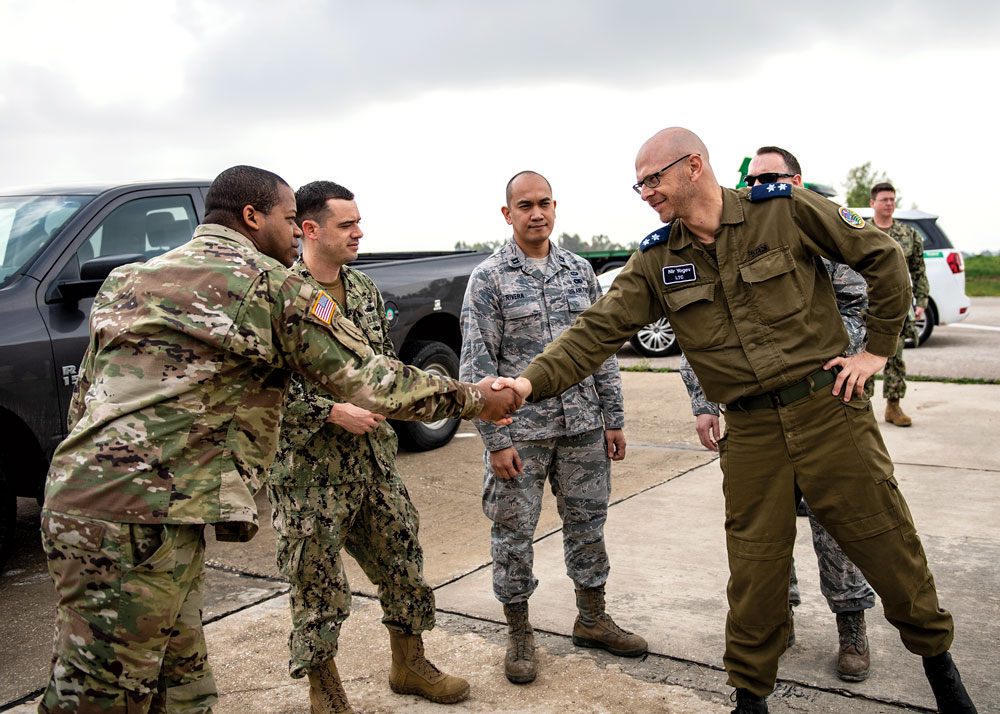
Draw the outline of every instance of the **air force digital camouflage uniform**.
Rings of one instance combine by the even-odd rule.
[[[807,508],[815,552],[818,560],[821,590],[833,613],[852,612],[873,608],[876,595],[863,575],[819,522],[811,510]],[[823,262],[830,275],[839,311],[851,342],[843,354],[855,354],[864,348],[866,334],[863,313],[867,306],[867,287],[862,276],[844,264],[835,263],[824,258]],[[706,399],[700,384],[686,357],[682,357],[680,372],[691,401],[694,416],[702,414],[719,415],[719,405]],[[793,559],[789,587],[789,604],[794,607],[802,603]]]
[[[253,496],[274,456],[286,388],[291,372],[299,372],[331,392],[373,410],[403,418],[472,417],[485,403],[479,390],[412,369],[372,353],[360,331],[337,312],[329,313],[329,296],[257,249],[246,236],[218,225],[202,225],[189,243],[144,263],[124,266],[113,271],[94,301],[90,320],[91,338],[69,413],[70,434],[55,451],[49,473],[42,519],[43,542],[59,598],[52,674],[39,708],[43,712],[202,712],[209,711],[216,695],[200,622],[205,523],[213,523],[219,540],[248,540],[258,529]]]
[[[485,444],[483,510],[493,522],[491,543],[495,597],[504,604],[526,601],[539,583],[532,573],[532,540],[540,513],[545,480],[548,476],[563,524],[564,554],[567,572],[578,590],[603,586],[610,570],[603,532],[610,493],[610,466],[603,431],[624,427],[621,383],[616,360],[612,355],[591,376],[557,396],[538,403],[524,404],[509,427],[497,427],[479,420],[475,421]],[[478,379],[491,373],[515,378],[543,348],[601,295],[591,265],[576,255],[551,245],[544,273],[531,263],[512,239],[472,272],[465,296],[462,313],[463,341],[461,361],[461,379]],[[495,476],[490,467],[490,452],[514,446],[522,459],[523,472],[508,482]]]
[[[926,274],[922,239],[915,229],[895,219],[892,225],[886,233],[900,244],[906,260],[911,282],[914,305],[926,308],[929,300],[929,285]],[[883,371],[883,398],[897,400],[905,397],[906,387],[905,377],[906,372],[903,354],[905,339],[917,339],[917,329],[912,311],[907,318],[894,355],[890,356]],[[869,398],[874,390],[874,379],[866,387]],[[872,220],[871,224],[878,228]]]
[[[357,560],[371,581],[377,585],[384,614],[383,622],[389,629],[413,635],[434,627],[434,597],[422,574],[422,551],[417,539],[418,517],[395,465],[398,438],[385,420],[367,434],[356,435],[326,420],[337,400],[296,374],[289,390],[275,464],[267,478],[267,492],[273,508],[273,524],[278,534],[277,557],[279,568],[291,584],[290,599],[293,629],[289,639],[291,676],[300,677],[336,655],[339,630],[350,611],[351,595],[340,552],[343,547]],[[345,315],[359,328],[376,354],[394,356],[383,299],[371,279],[363,273],[344,266],[340,269],[346,295]],[[311,279],[307,267],[299,260],[292,269]]]

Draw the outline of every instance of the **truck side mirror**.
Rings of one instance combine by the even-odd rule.
[[[97,257],[86,261],[80,265],[80,279],[59,281],[54,284],[46,296],[46,303],[50,304],[64,302],[76,302],[82,299],[96,296],[101,286],[112,270],[126,264],[146,261],[146,255],[139,253]]]

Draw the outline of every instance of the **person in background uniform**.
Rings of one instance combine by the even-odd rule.
[[[513,424],[503,428],[476,421],[484,443],[483,510],[492,521],[493,593],[502,604],[509,631],[504,673],[512,683],[532,682],[537,673],[533,631],[528,618],[528,600],[539,582],[534,575],[532,541],[540,513],[545,482],[548,478],[563,525],[564,554],[567,573],[574,583],[578,613],[571,636],[577,646],[603,648],[616,655],[634,657],[647,652],[646,640],[619,627],[605,611],[605,585],[610,568],[603,535],[610,494],[610,461],[625,458],[624,416],[620,377],[616,359],[609,355],[593,376],[561,395],[521,410]],[[492,374],[515,376],[556,336],[601,295],[590,263],[550,242],[556,206],[549,181],[535,172],[523,171],[509,181],[502,213],[513,230],[513,238],[471,273],[462,308],[463,341],[459,374],[463,379]]]
[[[267,477],[267,490],[277,537],[277,561],[280,572],[289,580],[292,621],[290,675],[298,679],[308,674],[312,713],[352,712],[335,663],[340,628],[350,611],[351,594],[340,552],[345,547],[377,587],[393,654],[389,682],[394,692],[416,694],[440,703],[455,703],[468,697],[469,685],[465,680],[442,673],[424,657],[421,633],[434,627],[434,593],[423,577],[423,553],[417,537],[418,516],[395,465],[397,436],[383,416],[341,400],[296,374],[288,392],[275,463]],[[297,221],[303,233],[303,254],[291,271],[314,282],[335,299],[338,309],[357,327],[375,353],[395,357],[383,298],[369,276],[346,265],[357,258],[362,231],[353,192],[331,181],[316,181],[296,191]]]
[[[821,590],[837,620],[839,645],[836,668],[839,677],[847,681],[863,681],[870,675],[870,657],[864,612],[875,605],[875,594],[863,575],[844,553],[803,500],[800,504],[809,520],[815,552],[818,560]],[[850,340],[844,354],[854,354],[863,349],[865,341],[863,312],[867,307],[866,287],[863,277],[845,265],[823,258],[823,263],[830,276],[840,315]],[[783,183],[803,187],[800,164],[790,152],[775,146],[766,146],[758,149],[748,168],[747,185]],[[689,395],[697,424],[696,429],[702,444],[713,451],[718,451],[719,427],[719,406],[707,400],[686,357],[682,357],[680,371]],[[790,610],[802,603],[793,559],[788,593]],[[794,619],[790,613],[788,647],[795,641]]]
[[[641,147],[636,160],[636,190],[666,225],[645,238],[605,296],[546,348],[517,379],[497,379],[535,401],[558,394],[593,371],[643,326],[666,316],[710,401],[726,404],[726,434],[719,440],[730,573],[724,661],[739,714],[767,713],[766,697],[774,688],[779,657],[786,650],[790,624],[786,597],[795,535],[795,508],[798,492],[881,597],[886,617],[897,629],[906,648],[923,657],[924,669],[941,712],[976,712],[949,653],[954,635],[952,616],[941,608],[923,550],[868,401],[860,398],[865,384],[894,350],[912,296],[900,246],[849,209],[839,207],[816,193],[775,182],[737,191],[720,187],[711,169],[707,149],[698,137],[682,127],[658,132]],[[842,356],[850,341],[840,318],[823,257],[857,268],[868,284],[867,347],[854,355]],[[838,463],[837,479],[829,478],[829,463]]]
[[[288,269],[297,253],[296,203],[289,185],[272,172],[239,165],[221,173],[206,192],[206,218],[189,243],[143,263],[115,268],[96,296],[90,318],[90,339],[69,411],[69,435],[55,450],[48,476],[41,525],[43,545],[59,599],[52,671],[38,710],[51,714],[209,712],[217,697],[201,624],[205,524],[214,524],[218,540],[249,540],[258,528],[253,496],[274,456],[284,395],[292,372],[299,373],[339,397],[395,418],[433,420],[449,416],[511,421],[504,416],[517,406],[517,395],[491,390],[488,379],[475,386],[425,373],[371,352],[358,328],[345,319],[327,293]]]
[[[903,351],[906,338],[918,340],[915,321],[923,318],[929,298],[929,286],[923,254],[923,242],[916,230],[909,226],[893,219],[896,203],[896,193],[892,184],[884,182],[872,186],[870,204],[874,211],[873,223],[898,242],[905,256],[910,276],[914,302],[914,312],[912,316],[908,315],[894,353],[889,358],[885,367],[883,382],[883,395],[887,402],[885,414],[885,421],[901,427],[909,427],[913,420],[902,411],[899,403],[906,393],[906,373]],[[874,383],[868,386],[869,397],[874,391]]]

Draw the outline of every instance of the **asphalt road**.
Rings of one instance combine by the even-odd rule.
[[[478,478],[481,444],[471,425],[464,424],[457,438],[442,450],[420,454],[400,454],[399,465],[411,494],[423,517],[422,538],[427,556],[427,580],[438,587],[489,561],[488,526],[480,511]],[[46,571],[37,536],[38,506],[23,498],[19,503],[17,539],[12,556],[0,580],[0,601],[3,605],[0,621],[0,640],[9,644],[0,650],[0,712],[35,694],[43,686],[49,664],[55,595]],[[664,394],[635,388],[628,397],[629,431],[639,437],[637,455],[615,469],[614,499],[626,498],[647,489],[662,479],[661,466],[655,449],[641,457],[641,447],[655,443],[674,451],[672,469],[694,468],[712,459],[697,443],[685,403],[663,410]],[[974,298],[969,319],[960,325],[938,327],[927,345],[905,352],[910,374],[955,378],[1000,379],[1000,298]],[[286,591],[273,565],[274,535],[270,527],[267,500],[259,497],[262,531],[250,544],[209,543],[206,618],[210,622]],[[352,585],[366,595],[372,590],[353,563],[348,564]],[[559,526],[553,507],[544,512],[538,533],[545,533]],[[619,354],[624,366],[642,361],[628,345]],[[653,366],[676,366],[678,357],[646,361]]]

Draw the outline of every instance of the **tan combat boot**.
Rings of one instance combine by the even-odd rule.
[[[310,685],[309,697],[310,701],[310,714],[354,714],[341,683],[340,677],[334,659],[331,658],[317,667],[308,672],[308,678]]]
[[[855,612],[845,612],[836,614],[839,637],[839,652],[837,662],[837,671],[840,678],[846,681],[863,681],[868,678],[870,671],[870,653],[863,610]]]
[[[389,630],[392,661],[389,677],[390,688],[397,694],[414,694],[440,704],[450,704],[462,701],[469,696],[469,683],[464,679],[443,673],[425,657],[422,637],[418,634],[404,634]]]
[[[902,411],[898,399],[889,399],[887,402],[885,417],[886,422],[894,424],[901,427],[909,427],[912,423],[912,419]]]
[[[537,661],[535,655],[535,643],[533,630],[528,619],[528,602],[506,604],[502,607],[509,627],[506,653],[504,665],[505,675],[510,682],[520,684],[532,682],[537,677]]]
[[[575,645],[583,647],[604,649],[613,654],[626,657],[637,657],[646,653],[648,649],[645,639],[619,627],[605,611],[605,600],[604,587],[576,590],[576,598],[579,614],[574,624],[572,640]]]

